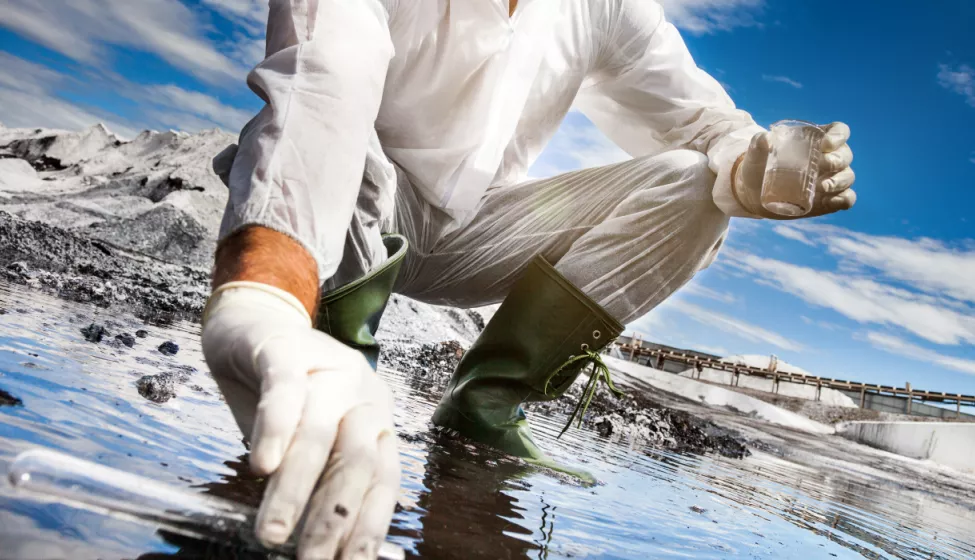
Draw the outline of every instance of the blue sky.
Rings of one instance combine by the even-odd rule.
[[[819,219],[790,222],[733,221],[729,244],[717,262],[667,303],[629,327],[663,343],[727,354],[772,354],[820,375],[975,394],[975,158],[975,42],[968,27],[975,19],[975,2],[948,0],[922,5],[916,2],[854,0],[838,5],[811,1],[723,0],[665,0],[668,17],[680,27],[697,62],[723,83],[738,105],[764,125],[786,117],[826,123],[841,120],[851,125],[859,201],[854,211]],[[6,126],[80,128],[102,121],[119,134],[131,136],[143,128],[197,130],[216,126],[235,132],[260,106],[243,82],[247,70],[261,58],[264,9],[260,0],[84,0],[61,1],[7,0],[0,14],[0,119]],[[611,162],[626,157],[580,115],[573,112],[532,171],[536,176]]]

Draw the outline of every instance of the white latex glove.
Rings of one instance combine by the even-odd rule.
[[[216,289],[205,310],[202,340],[204,356],[243,433],[251,438],[250,466],[257,475],[271,475],[257,519],[257,538],[267,545],[284,544],[307,508],[307,516],[299,541],[299,559],[375,558],[389,527],[399,490],[400,466],[392,416],[393,400],[389,389],[361,354],[313,327],[307,311],[293,295],[273,287],[253,282],[231,282]]]
[[[856,192],[851,188],[855,179],[855,174],[850,166],[853,160],[853,152],[847,143],[851,132],[849,126],[840,122],[826,126],[826,134],[822,142],[823,157],[821,161],[816,194],[811,211],[807,214],[798,218],[809,218],[852,208],[856,201]],[[767,131],[754,136],[733,178],[732,188],[740,204],[750,213],[770,219],[789,220],[797,218],[778,215],[768,211],[761,204],[761,191],[770,147]]]

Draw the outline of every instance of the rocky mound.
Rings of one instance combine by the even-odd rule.
[[[665,407],[648,397],[644,392],[636,390],[624,392],[623,396],[618,397],[600,385],[582,422],[583,429],[594,431],[611,441],[642,447],[649,450],[660,449],[683,453],[705,454],[714,453],[733,458],[742,458],[750,454],[741,435],[708,421],[697,418],[686,412]],[[444,387],[463,356],[464,348],[457,340],[406,347],[393,346],[382,349],[381,364],[407,374],[413,382],[420,386]],[[562,398],[552,401],[528,404],[526,409],[538,413],[556,413],[569,416],[582,396],[587,377],[584,373]]]
[[[71,132],[42,129],[9,129],[0,127],[0,209],[25,219],[38,221],[177,264],[209,267],[223,209],[226,203],[228,190],[210,168],[212,157],[235,140],[230,134],[215,130],[194,134],[145,131],[129,142],[121,141],[99,124],[83,131]]]
[[[194,319],[201,313],[208,293],[209,274],[203,270],[169,263],[139,255],[86,236],[42,223],[17,219],[0,211],[0,279],[45,290],[66,299],[108,307],[115,305],[141,316],[156,316],[163,313]]]

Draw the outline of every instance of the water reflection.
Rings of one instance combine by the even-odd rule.
[[[534,470],[527,465],[489,450],[476,448],[449,434],[428,433],[422,449],[426,459],[422,479],[424,489],[413,504],[398,507],[401,516],[408,511],[418,522],[413,529],[397,522],[391,532],[392,539],[405,538],[412,542],[411,556],[425,558],[450,558],[462,550],[464,558],[544,558],[546,546],[555,531],[555,510],[541,498],[543,515],[537,532],[527,528],[525,512],[512,491],[530,492],[531,486],[525,479]],[[172,552],[142,554],[138,560],[185,559],[254,560],[266,557],[238,543],[224,544],[206,542],[161,530],[159,536],[177,549]],[[258,507],[266,480],[249,473],[246,454],[224,464],[234,472],[216,481],[196,486],[202,493]],[[532,539],[537,533],[543,536],[540,540]]]
[[[535,531],[527,527],[526,510],[520,506],[516,492],[530,493],[531,487],[525,476],[534,471],[524,464],[504,457],[487,450],[475,449],[446,434],[439,433],[426,446],[426,462],[423,479],[424,490],[416,501],[422,529],[413,536],[418,539],[416,555],[426,558],[445,558],[462,550],[467,558],[511,558],[538,557],[528,553],[541,548],[533,539]]]
[[[975,558],[975,481],[922,465],[903,464],[904,471],[878,469],[882,456],[852,446],[778,429],[774,446],[789,450],[787,458],[757,451],[745,460],[690,456],[618,445],[574,429],[554,442],[565,418],[532,416],[536,436],[556,461],[591,470],[602,484],[588,489],[431,428],[429,419],[443,386],[436,380],[385,373],[397,396],[396,424],[401,440],[403,491],[389,536],[413,557],[432,558],[729,558]],[[152,325],[152,339],[131,349],[84,342],[77,330],[96,319],[107,323],[114,332],[139,329],[145,323],[133,317],[117,317],[0,285],[0,304],[12,310],[0,318],[0,388],[23,401],[21,406],[0,406],[0,472],[12,455],[32,445],[43,445],[166,482],[258,507],[264,481],[250,474],[239,432],[199,356],[196,324]],[[0,480],[0,558],[248,559],[262,557],[235,544],[213,545],[134,523],[25,497]],[[189,383],[174,401],[159,406],[139,398],[133,383],[141,376],[180,367],[197,368]],[[170,338],[182,347],[177,357],[161,356],[154,347]]]

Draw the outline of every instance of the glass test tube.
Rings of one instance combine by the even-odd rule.
[[[156,523],[175,533],[212,542],[235,541],[261,551],[266,550],[255,538],[253,528],[257,512],[254,508],[213,496],[209,496],[159,482],[47,449],[33,449],[21,453],[11,464],[8,475],[10,483],[20,490],[55,499],[63,503],[104,514]],[[378,551],[379,558],[385,560],[402,560],[405,556],[403,549],[393,543],[383,542]],[[291,556],[295,554],[296,548],[293,539],[285,545],[268,552]]]

